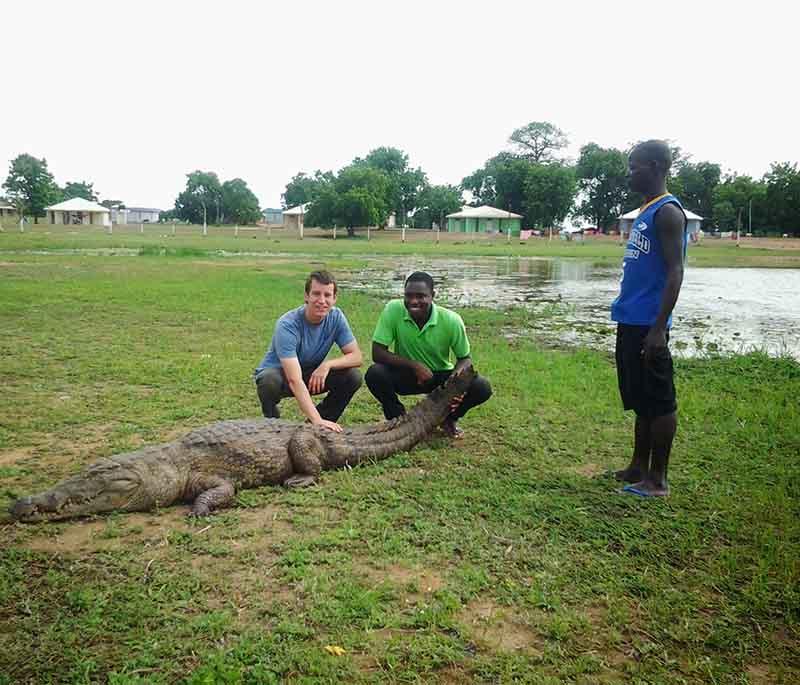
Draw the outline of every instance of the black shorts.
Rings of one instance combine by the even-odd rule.
[[[637,416],[652,418],[672,414],[677,408],[672,357],[667,347],[648,363],[642,353],[644,340],[649,330],[648,326],[618,324],[616,340],[616,362],[619,388],[624,408],[635,412]]]

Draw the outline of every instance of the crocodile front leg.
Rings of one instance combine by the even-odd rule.
[[[317,435],[307,430],[300,430],[289,440],[288,450],[294,471],[293,475],[286,479],[283,484],[287,487],[306,487],[314,484],[322,470],[325,456],[325,448]]]
[[[204,479],[200,485],[201,491],[195,499],[191,511],[189,515],[195,517],[201,517],[209,515],[212,510],[229,506],[233,503],[235,495],[235,489],[232,483],[220,477],[209,477]]]

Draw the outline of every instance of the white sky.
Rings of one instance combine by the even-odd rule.
[[[215,170],[222,180],[243,177],[265,207],[278,207],[287,181],[298,171],[335,170],[380,145],[399,147],[437,183],[457,183],[504,147],[512,130],[531,121],[550,121],[568,132],[572,157],[585,142],[622,147],[637,139],[671,138],[696,160],[711,160],[728,169],[760,177],[773,161],[800,161],[800,97],[798,87],[800,5],[788,0],[741,3],[694,0],[690,2],[540,2],[409,0],[402,2],[313,1],[276,3],[233,0],[219,2],[166,0],[49,2],[30,0],[4,3],[0,41],[0,182],[14,157],[23,152],[46,158],[57,182],[92,180],[101,199],[121,199],[131,206],[171,208],[192,169]]]

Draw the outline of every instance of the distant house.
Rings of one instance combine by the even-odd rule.
[[[447,215],[447,232],[453,232],[472,233],[477,232],[492,233],[499,232],[505,234],[510,229],[512,235],[518,236],[520,232],[522,215],[485,205],[480,207],[464,207],[461,211]]]
[[[13,205],[4,200],[0,200],[0,221],[5,218],[13,217],[15,220],[17,217],[17,212]]]
[[[697,242],[701,234],[701,223],[704,219],[700,216],[684,208],[684,212],[687,219],[687,231],[693,242]],[[639,216],[639,209],[637,208],[619,217],[619,230],[624,235],[629,235],[635,219]]]
[[[261,212],[264,218],[264,222],[269,225],[283,225],[283,210],[279,208],[266,208]]]
[[[300,230],[304,225],[304,216],[310,203],[307,203],[284,210],[282,214],[283,223],[286,228]]]
[[[44,208],[50,223],[58,225],[89,225],[110,226],[110,210],[100,204],[80,198],[73,198]]]
[[[142,223],[159,223],[161,210],[156,208],[127,207],[127,221],[123,223],[135,224]]]

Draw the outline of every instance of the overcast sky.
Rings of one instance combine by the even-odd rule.
[[[619,147],[649,137],[671,138],[695,159],[719,162],[725,169],[760,177],[773,161],[800,161],[800,97],[798,93],[798,3],[763,0],[737,7],[731,2],[523,2],[487,1],[322,2],[158,1],[46,2],[30,0],[5,3],[0,36],[0,181],[4,179],[11,159],[23,152],[46,158],[57,182],[92,180],[101,199],[119,199],[131,206],[171,208],[190,170],[215,170],[222,180],[243,177],[265,207],[278,207],[287,181],[298,171],[335,170],[378,146],[398,146],[437,183],[456,183],[506,146],[510,132],[531,121],[550,121],[567,132],[573,158],[586,142]]]

